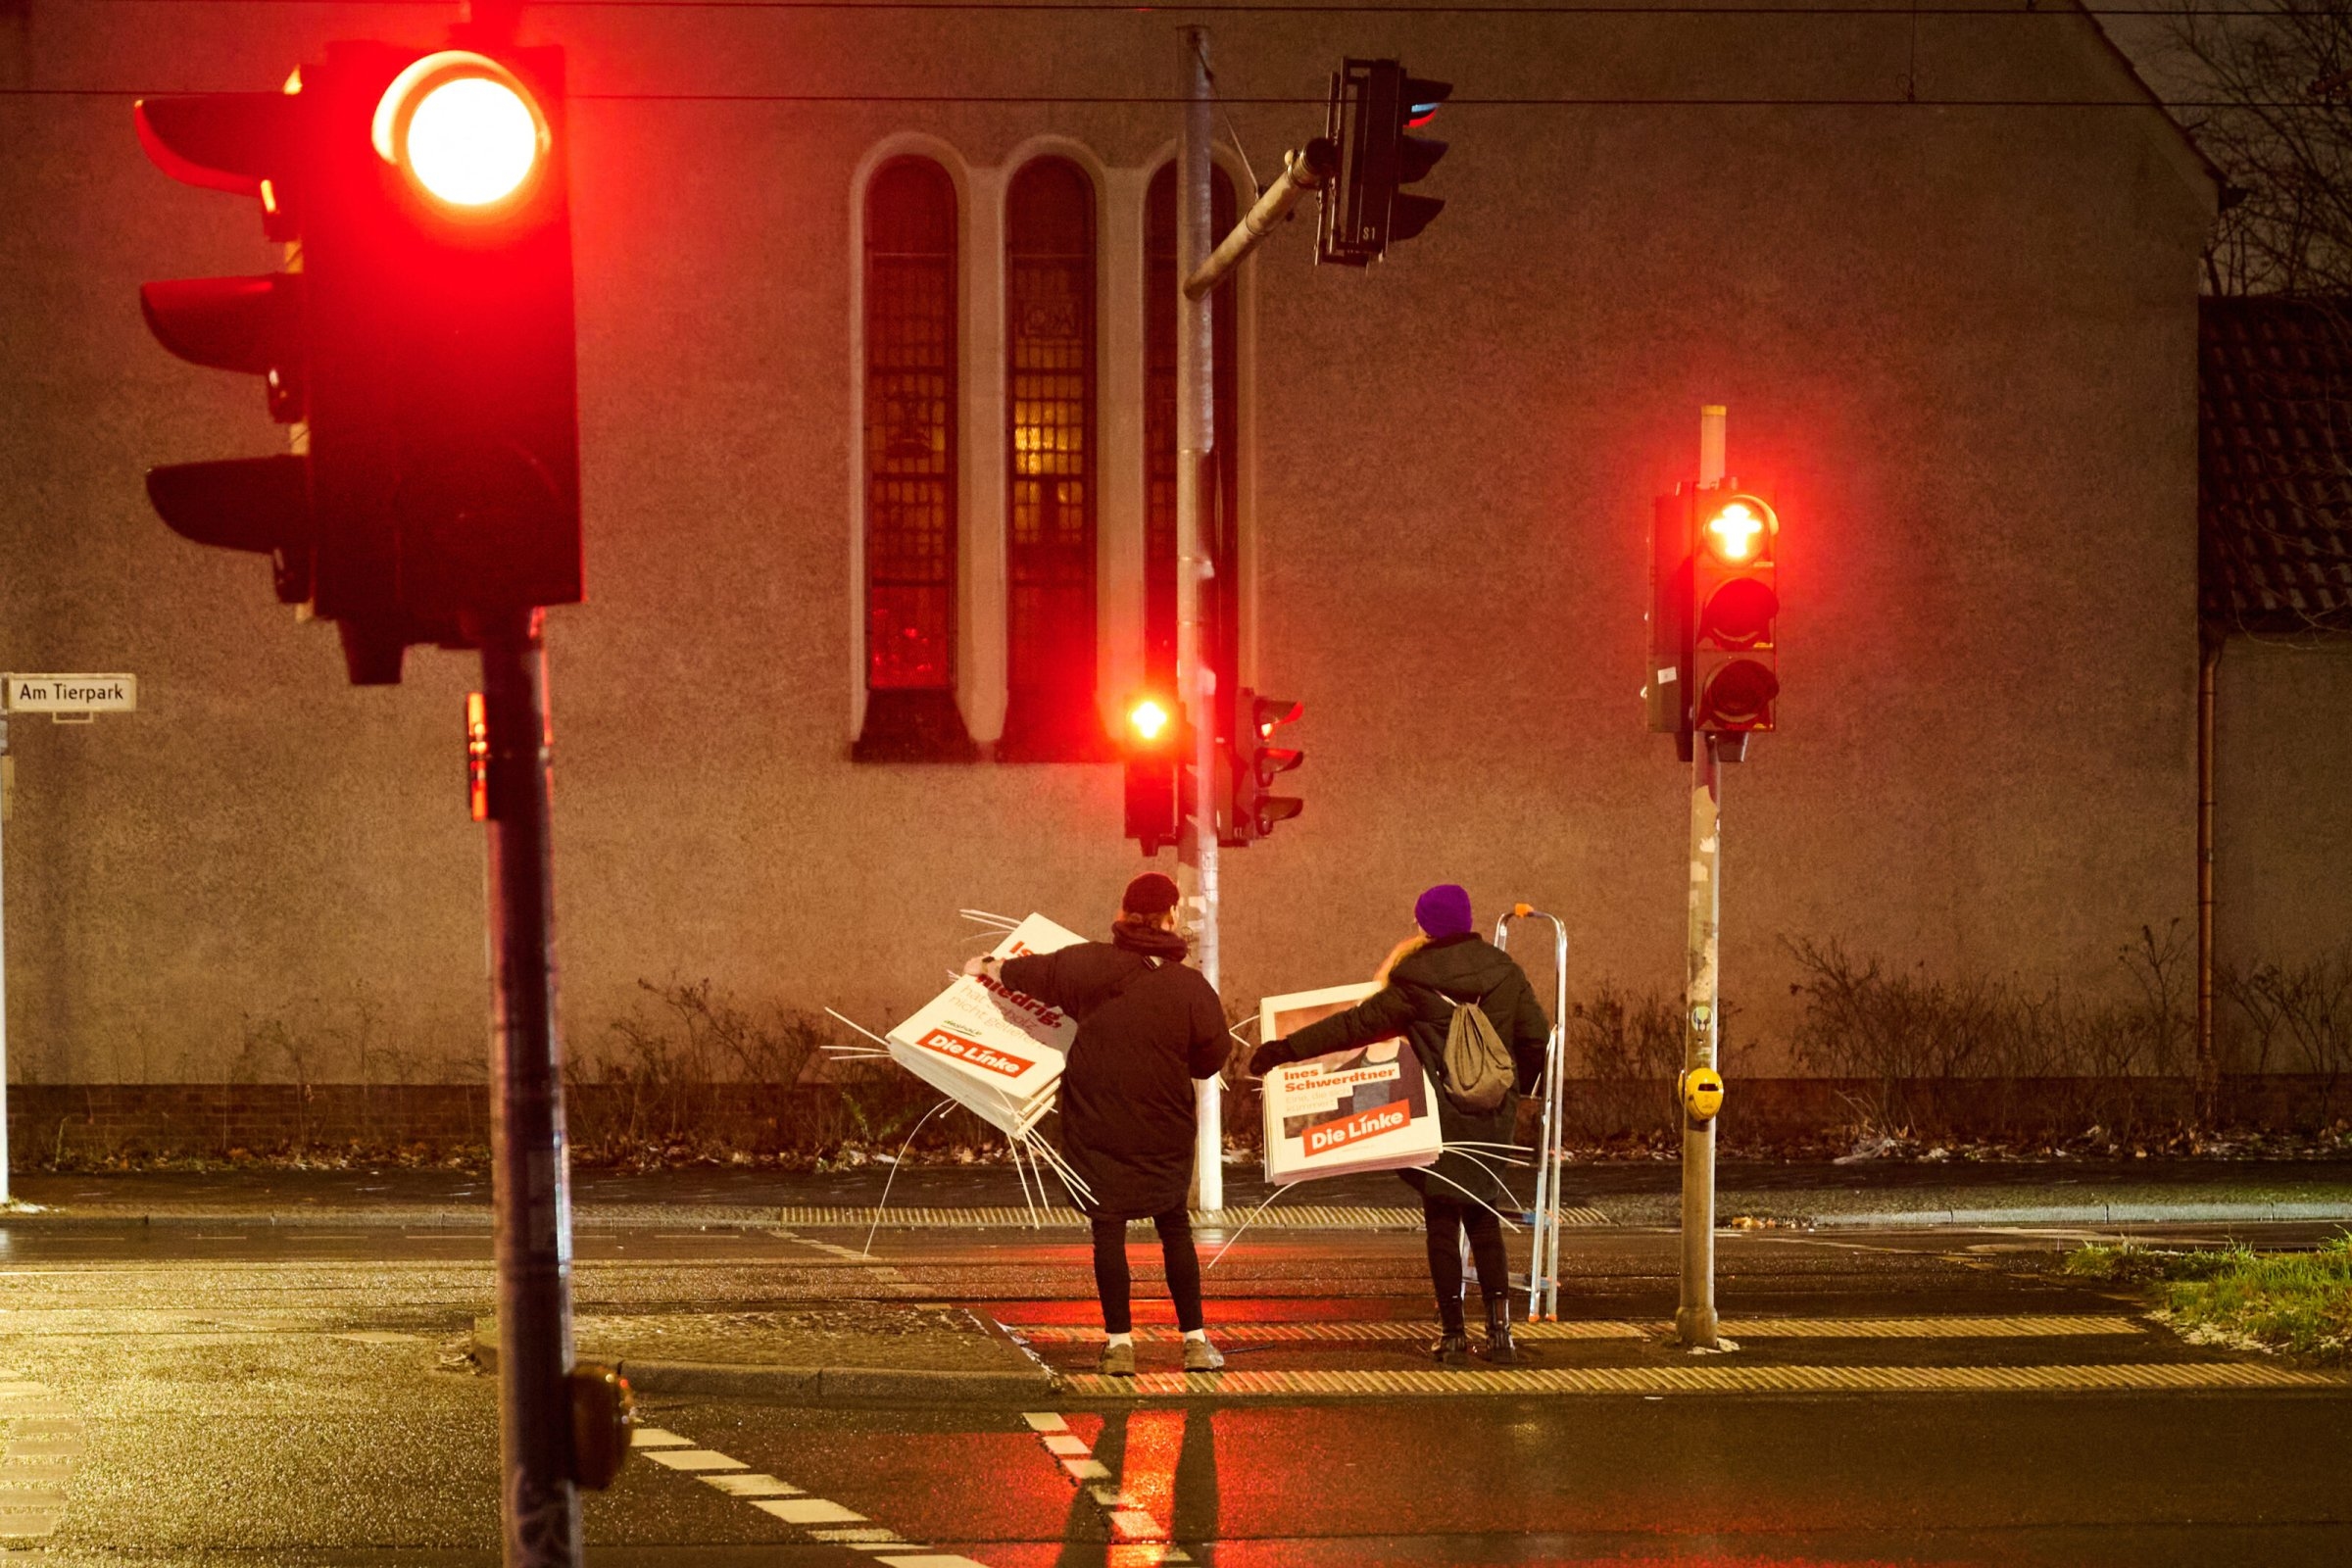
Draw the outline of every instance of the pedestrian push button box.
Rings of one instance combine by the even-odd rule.
[[[1681,1100],[1691,1121],[1702,1123],[1711,1121],[1721,1110],[1725,1095],[1724,1080],[1714,1068],[1700,1067],[1686,1072],[1681,1079]]]

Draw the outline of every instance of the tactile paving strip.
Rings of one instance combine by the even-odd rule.
[[[1433,1322],[1414,1320],[1355,1320],[1215,1324],[1211,1336],[1222,1343],[1355,1342],[1426,1341],[1435,1331]],[[1644,1340],[1660,1331],[1622,1321],[1525,1322],[1514,1326],[1515,1337],[1528,1340]],[[1024,1339],[1041,1344],[1099,1342],[1103,1336],[1100,1327],[1059,1324],[1006,1324],[1001,1325]],[[1181,1341],[1183,1331],[1169,1326],[1144,1325],[1133,1330],[1138,1343],[1174,1343]]]
[[[1036,1210],[1006,1206],[954,1208],[918,1207],[884,1209],[841,1206],[780,1208],[776,1223],[791,1228],[918,1229],[939,1228],[1014,1228],[1086,1229],[1089,1222],[1078,1210],[1060,1206],[1042,1206]],[[1348,1230],[1420,1230],[1422,1213],[1418,1207],[1312,1205],[1287,1207],[1276,1204],[1257,1210],[1231,1208],[1194,1212],[1193,1225],[1206,1229],[1237,1229],[1246,1224],[1259,1230],[1342,1229]],[[1563,1208],[1562,1224],[1583,1227],[1611,1224],[1606,1215],[1594,1207]],[[1149,1229],[1149,1220],[1138,1220],[1131,1224]]]
[[[2089,1337],[2144,1334],[2146,1326],[2131,1318],[2119,1316],[2028,1315],[2004,1317],[1790,1318],[1724,1319],[1720,1331],[1731,1338],[1775,1339],[1995,1339]]]
[[[2014,1316],[1724,1320],[1721,1332],[1733,1339],[2000,1339],[2127,1336],[2145,1333],[2144,1326],[2125,1316]],[[1416,1320],[1335,1320],[1295,1322],[1217,1324],[1214,1338],[1233,1343],[1389,1342],[1426,1339],[1434,1330],[1431,1322]],[[1515,1337],[1529,1341],[1646,1340],[1664,1333],[1669,1325],[1616,1320],[1525,1321],[1514,1326]],[[1089,1325],[1004,1323],[1006,1330],[1039,1344],[1085,1343],[1101,1340],[1102,1331]],[[1141,1343],[1176,1343],[1182,1331],[1164,1326],[1142,1326],[1134,1332]]]
[[[1136,1397],[1204,1396],[1233,1398],[1504,1395],[1675,1395],[2170,1391],[2263,1389],[2352,1390],[2352,1381],[2332,1374],[2255,1363],[2212,1362],[2012,1367],[1852,1367],[1714,1365],[1632,1368],[1560,1368],[1479,1371],[1286,1371],[1143,1374],[1130,1379],[1079,1373],[1066,1378],[1073,1395],[1120,1401]]]

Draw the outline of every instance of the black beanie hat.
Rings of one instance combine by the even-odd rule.
[[[1121,906],[1126,913],[1152,918],[1174,908],[1179,901],[1179,891],[1175,882],[1164,874],[1156,872],[1146,872],[1132,879],[1122,896]]]

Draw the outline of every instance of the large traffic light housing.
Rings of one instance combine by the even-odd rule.
[[[1726,734],[1773,730],[1780,688],[1777,672],[1777,570],[1778,514],[1768,499],[1758,491],[1728,485],[1697,493],[1691,561],[1692,721],[1697,731]]]
[[[1650,729],[1680,736],[1686,753],[1693,731],[1732,734],[1773,730],[1777,711],[1778,512],[1763,488],[1729,483],[1705,488],[1686,485],[1656,501],[1651,543],[1650,653],[1644,687]]]
[[[1452,90],[1452,84],[1411,76],[1398,61],[1347,59],[1333,78],[1327,112],[1327,137],[1341,152],[1339,178],[1326,184],[1318,229],[1318,261],[1362,267],[1383,256],[1390,244],[1418,236],[1445,207],[1445,200],[1403,190],[1428,175],[1446,151],[1446,143],[1409,133],[1429,123]]]
[[[1123,707],[1118,738],[1122,757],[1124,780],[1124,835],[1137,841],[1146,858],[1179,842],[1183,817],[1190,804],[1192,732],[1172,692],[1154,689],[1133,694]]]
[[[475,619],[581,598],[575,364],[563,53],[513,47],[461,28],[449,49],[337,42],[275,92],[143,99],[135,112],[142,144],[165,171],[187,182],[260,198],[266,235],[289,244],[288,270],[272,276],[147,284],[141,294],[149,322],[168,349],[195,363],[264,375],[273,416],[297,426],[290,455],[159,467],[149,473],[149,496],[172,528],[199,542],[270,554],[280,598],[339,623],[352,680],[368,685],[398,681],[405,647],[421,642],[468,646]]]
[[[1304,803],[1299,797],[1270,793],[1281,775],[1298,768],[1305,759],[1304,751],[1273,744],[1282,726],[1298,721],[1303,714],[1302,705],[1293,700],[1263,697],[1244,687],[1237,694],[1232,751],[1232,798],[1228,819],[1221,825],[1220,842],[1238,848],[1269,835],[1277,823],[1299,816]]]

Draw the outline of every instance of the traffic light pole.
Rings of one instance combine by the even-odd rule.
[[[568,1180],[556,1022],[550,826],[552,781],[541,613],[534,611],[487,617],[479,628],[489,747],[487,847],[493,978],[493,1152],[498,1301],[503,1558],[504,1568],[577,1568],[582,1550],[572,1448]]]
[[[1193,801],[1181,823],[1178,869],[1200,967],[1213,990],[1219,984],[1218,836],[1214,821],[1217,768],[1224,766],[1216,734],[1214,673],[1203,633],[1202,597],[1212,567],[1204,520],[1214,444],[1212,314],[1209,294],[1191,295],[1180,286],[1170,306],[1177,312],[1177,676],[1179,692],[1195,741]],[[1176,159],[1178,279],[1190,278],[1208,259],[1213,235],[1210,91],[1205,28],[1180,28],[1182,124]],[[1193,1200],[1199,1209],[1222,1208],[1222,1083],[1215,1075],[1197,1082],[1198,1124]]]
[[[13,783],[13,763],[9,760],[7,719],[0,713],[0,1206],[10,1202],[10,1154],[7,1133],[6,1099],[6,1041],[5,881],[4,840]]]
[[[1693,737],[1690,792],[1685,1074],[1716,1066],[1718,1053],[1721,786],[1717,734],[1702,732]],[[1714,1288],[1715,1126],[1713,1118],[1701,1119],[1683,1108],[1681,1291],[1675,1322],[1677,1338],[1687,1348],[1715,1349],[1720,1346]]]

